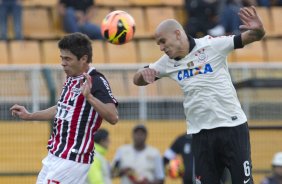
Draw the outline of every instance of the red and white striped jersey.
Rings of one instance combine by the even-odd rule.
[[[80,90],[80,81],[84,79],[83,75],[75,77],[68,77],[65,83],[57,104],[57,113],[55,116],[51,137],[48,142],[48,149],[50,153],[62,158],[82,163],[92,163],[94,154],[94,134],[100,126],[102,122],[102,118],[84,97]],[[112,92],[108,82],[104,76],[93,68],[91,68],[88,72],[92,79],[92,85],[91,94],[102,102],[105,103],[113,103],[117,105],[117,101],[112,94]]]

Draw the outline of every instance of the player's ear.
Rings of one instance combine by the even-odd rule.
[[[180,30],[175,30],[174,32],[175,34],[177,39],[180,39],[181,38],[181,34]]]
[[[80,61],[84,62],[82,63],[87,63],[88,61],[88,55],[83,55],[80,59]]]

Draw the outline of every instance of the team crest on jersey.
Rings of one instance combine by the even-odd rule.
[[[208,57],[206,53],[205,54],[205,49],[202,49],[198,50],[195,54],[195,55],[198,59],[198,62],[201,63],[205,63],[207,61]]]
[[[80,88],[73,87],[71,90],[71,101],[73,101],[81,92]]]

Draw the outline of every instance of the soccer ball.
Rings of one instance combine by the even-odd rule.
[[[101,26],[101,32],[103,37],[109,42],[113,44],[118,44],[116,45],[124,44],[128,42],[133,38],[135,31],[135,21],[133,17],[125,11],[117,10],[108,14],[103,20]]]

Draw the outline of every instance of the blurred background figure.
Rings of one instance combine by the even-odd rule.
[[[109,163],[105,157],[106,153],[107,153],[110,142],[109,133],[106,129],[101,128],[95,133],[94,137],[95,147],[95,156],[94,161],[91,166],[89,171],[88,178],[88,184],[111,184],[111,178],[110,165]]]
[[[209,34],[213,36],[219,36],[224,34],[224,30],[222,26],[219,24],[218,13],[219,13],[220,1],[218,0],[185,0],[185,8],[188,15],[188,21],[185,27],[185,31],[190,35],[195,38],[203,37],[204,35]]]
[[[0,33],[1,31],[0,38],[2,40],[7,40],[8,36],[8,20],[10,16],[11,16],[13,20],[14,38],[14,39],[18,40],[22,39],[22,9],[21,0],[0,0]]]
[[[267,7],[276,6],[282,6],[282,0],[257,0],[258,5],[261,6]]]
[[[185,133],[176,138],[169,148],[165,151],[163,158],[164,163],[165,167],[169,167],[170,166],[170,162],[176,159],[178,155],[181,155],[184,168],[184,173],[179,175],[183,180],[183,184],[191,183],[193,182],[192,177],[193,179],[193,157],[191,148],[192,140],[192,135]],[[181,168],[178,169],[180,169],[179,171],[181,172]]]
[[[63,17],[63,28],[65,32],[70,33],[79,32],[83,33],[87,35],[92,39],[102,39],[101,31],[99,26],[94,24],[90,22],[91,19],[94,15],[95,10],[94,7],[94,1],[92,0],[59,0],[58,10],[60,15]]]
[[[282,184],[282,152],[279,152],[275,154],[272,161],[272,172],[271,176],[268,176],[262,180],[261,184]]]
[[[155,148],[146,144],[147,135],[148,135],[147,129],[144,125],[140,124],[134,127],[132,132],[133,144],[124,145],[119,148],[118,149],[114,158],[112,172],[113,176],[117,176],[121,177],[121,184],[164,184],[164,172],[162,158],[158,150]]]
[[[242,23],[238,15],[238,13],[241,7],[254,5],[255,6],[257,5],[256,0],[222,0],[221,3],[219,13],[219,24],[223,26],[224,28],[225,35],[229,35],[233,34],[236,35],[240,34],[240,30],[239,27]]]

